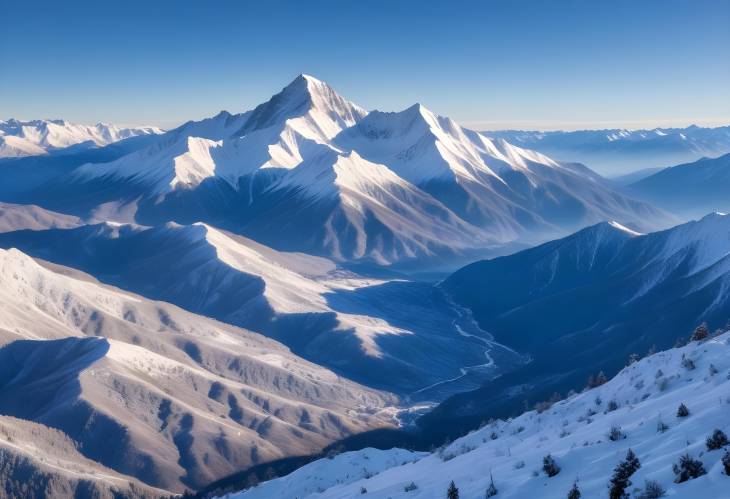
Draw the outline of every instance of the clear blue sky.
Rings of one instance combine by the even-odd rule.
[[[369,109],[400,110],[416,101],[474,128],[585,128],[730,123],[730,0],[505,1],[282,1],[93,0],[53,1],[0,0],[0,118],[60,117],[81,122],[147,123],[170,127],[188,119],[205,117],[224,109],[234,112],[247,110],[279,90],[299,73],[308,73],[328,82],[345,96]]]

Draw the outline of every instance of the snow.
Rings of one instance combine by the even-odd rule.
[[[730,332],[701,343],[693,342],[685,347],[657,353],[627,367],[605,385],[562,400],[544,412],[529,411],[511,420],[494,422],[430,454],[412,454],[413,459],[402,459],[404,450],[377,451],[380,460],[390,454],[393,465],[372,476],[357,471],[367,467],[374,452],[371,448],[347,453],[332,460],[319,460],[303,467],[290,475],[267,482],[247,491],[228,495],[228,499],[279,498],[420,498],[444,497],[451,479],[460,488],[460,497],[467,499],[483,498],[492,475],[500,498],[564,498],[575,480],[584,497],[604,497],[607,493],[607,484],[614,468],[631,448],[639,458],[642,466],[631,478],[630,492],[643,488],[645,480],[657,480],[667,491],[667,496],[681,498],[726,497],[730,478],[723,474],[721,462],[722,450],[707,451],[704,440],[717,428],[730,434],[730,421],[727,416],[730,405]],[[685,452],[703,462],[708,475],[680,484],[674,484],[672,466]],[[562,469],[556,477],[548,478],[541,470],[543,456],[552,455]],[[626,436],[616,441],[608,440],[608,433],[615,425]],[[680,402],[690,409],[690,416],[680,419],[676,414]],[[684,358],[692,359],[696,367],[690,370],[682,366]],[[664,432],[656,431],[659,420],[670,427]],[[412,482],[419,488],[409,492],[403,488]],[[610,411],[607,404],[614,400],[619,408]],[[368,492],[361,496],[361,487]]]
[[[120,140],[140,135],[160,134],[161,130],[154,127],[123,127],[102,123],[92,126],[70,123],[63,120],[41,120],[23,121],[11,119],[0,121],[0,158],[7,157],[16,157],[46,154],[55,150],[85,143],[89,143],[95,146],[104,146]]]

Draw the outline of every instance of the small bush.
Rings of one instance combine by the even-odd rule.
[[[696,327],[690,338],[690,341],[703,341],[709,337],[709,330],[707,324],[703,322],[703,323]]]
[[[725,433],[719,429],[715,429],[712,435],[706,439],[706,443],[707,449],[711,451],[720,449],[730,443]]]
[[[516,470],[523,469],[525,466],[525,462],[522,460],[517,462],[514,465],[514,469]]]
[[[406,492],[409,492],[414,491],[418,489],[418,486],[412,480],[412,482],[404,487],[404,491]]]
[[[657,431],[658,433],[662,433],[666,432],[669,428],[669,426],[660,419],[657,424]]]
[[[694,459],[688,454],[681,456],[679,464],[673,464],[673,471],[676,476],[675,483],[682,483],[691,479],[694,479],[704,475],[707,473],[702,462]]]
[[[360,494],[367,494],[367,489],[365,487],[361,487],[360,490]]]
[[[626,433],[622,432],[621,427],[617,426],[612,426],[609,432],[608,436],[609,440],[613,441],[617,441],[626,438]]]
[[[710,364],[709,368],[708,368],[710,377],[711,376],[715,376],[719,372],[717,368],[713,365],[715,364]]]
[[[493,478],[490,473],[490,484],[487,489],[485,494],[486,498],[489,498],[497,495],[498,491],[494,483]]]
[[[694,370],[696,367],[694,362],[689,358],[683,358],[682,361],[682,366],[688,370]]]
[[[543,470],[548,477],[553,477],[560,473],[561,469],[552,456],[549,454],[543,458]]]
[[[666,390],[668,386],[668,379],[663,377],[656,380],[656,384],[660,392],[662,392]]]
[[[639,494],[639,499],[658,499],[665,496],[666,492],[659,482],[651,480],[646,480],[645,483],[644,489],[640,495]]]
[[[618,402],[615,400],[610,400],[607,405],[607,412],[611,412],[617,410],[619,406]]]
[[[681,403],[677,411],[677,417],[681,417],[681,418],[689,416],[690,413],[688,409],[685,405],[686,404]]]
[[[724,455],[723,454],[722,462],[724,469],[724,471],[726,475],[730,476],[730,452],[726,451]]]
[[[624,460],[615,467],[613,475],[609,482],[609,499],[624,499],[626,496],[625,490],[632,484],[630,478],[641,466],[639,460],[630,448],[629,449]]]

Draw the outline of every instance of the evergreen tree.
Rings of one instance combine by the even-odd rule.
[[[624,460],[615,467],[614,473],[609,483],[609,495],[610,499],[624,499],[628,497],[625,491],[632,483],[630,480],[630,476],[634,474],[641,466],[638,459],[631,449],[629,449]]]
[[[679,465],[675,464],[673,466],[673,470],[676,476],[675,483],[681,483],[690,479],[694,479],[707,473],[702,462],[698,460],[693,459],[688,453],[680,457]]]
[[[681,403],[677,411],[677,417],[686,417],[690,415],[688,408],[684,405],[686,404]]]
[[[690,341],[703,341],[709,337],[709,330],[707,324],[704,322],[697,327],[690,338]]]
[[[452,480],[449,487],[447,491],[447,499],[459,499],[459,490],[455,485],[454,481]]]
[[[567,496],[567,499],[580,499],[581,497],[581,493],[577,485],[577,481],[575,481],[572,487]]]

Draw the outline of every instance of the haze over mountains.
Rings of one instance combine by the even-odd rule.
[[[574,135],[495,134],[472,131],[417,104],[398,112],[367,111],[312,76],[301,75],[266,102],[238,115],[226,112],[164,132],[153,128],[82,127],[59,121],[4,122],[0,144],[11,157],[0,161],[0,288],[0,466],[15,486],[29,474],[39,477],[34,490],[70,497],[158,495],[203,487],[226,476],[294,456],[317,455],[325,446],[412,443],[426,450],[493,417],[515,417],[530,405],[583,386],[588,374],[619,372],[630,354],[668,348],[704,320],[715,330],[730,319],[730,216],[711,212],[725,210],[728,156],[668,168],[625,187],[604,178],[571,156],[553,158],[541,148],[546,145],[602,157],[661,160],[724,148],[724,131],[587,132]],[[249,494],[307,495],[319,489],[329,497],[361,485],[361,468],[382,473],[374,497],[392,496],[398,476],[422,477],[436,470],[435,454],[397,450],[380,453],[365,450],[348,461],[325,462]],[[569,453],[558,439],[541,440],[544,429],[529,416],[531,445]],[[644,407],[668,407],[654,391]],[[491,455],[498,448],[486,441],[478,446]],[[535,487],[513,483],[508,487],[520,493]],[[334,482],[310,476],[327,472],[337,477]],[[53,467],[42,454],[52,447]],[[706,422],[718,418],[708,405]],[[585,396],[569,403],[583,409]]]

